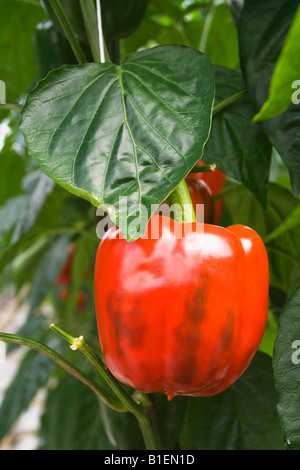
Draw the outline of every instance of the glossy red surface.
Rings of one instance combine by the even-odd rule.
[[[198,222],[203,222],[213,224],[215,220],[215,213],[214,202],[212,194],[207,184],[203,180],[195,178],[187,178],[186,182],[191,198],[196,216]],[[197,206],[200,206],[203,205],[203,209],[197,210]]]
[[[251,229],[240,225],[226,228],[201,223],[179,224],[166,217],[153,216],[148,227],[148,233],[155,233],[154,228],[159,225],[158,239],[141,238],[133,242],[115,238],[121,232],[116,228],[111,228],[99,245],[95,266],[95,300],[99,337],[106,362],[112,374],[122,382],[144,392],[167,394],[169,400],[175,395],[208,396],[218,393],[229,387],[247,368],[261,341],[265,328],[268,310],[269,275],[267,254],[262,239]],[[176,235],[183,227],[187,233],[181,238]]]
[[[196,178],[200,180],[205,182],[209,188],[211,192],[213,197],[217,196],[220,192],[225,186],[226,182],[226,178],[225,174],[218,169],[212,172],[194,173],[189,174],[186,180],[187,181],[192,178]],[[220,222],[222,214],[223,206],[223,199],[219,199],[215,201],[214,216],[214,221],[217,225]],[[200,166],[206,163],[202,161],[198,161],[197,166]]]

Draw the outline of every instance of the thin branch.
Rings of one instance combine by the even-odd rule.
[[[121,412],[128,411],[122,404],[92,379],[85,374],[72,364],[66,359],[55,351],[42,343],[23,336],[6,333],[0,333],[0,340],[9,343],[13,343],[29,347],[43,354],[51,359],[68,372],[90,388],[106,405],[115,410]]]
[[[13,102],[6,102],[8,103],[0,104],[0,110],[4,110],[17,111],[21,112],[22,110],[22,106],[17,103]]]
[[[87,59],[76,36],[68,17],[65,12],[59,0],[49,0],[53,10],[57,17],[74,53],[74,54],[77,59],[79,64],[83,64],[87,62]]]
[[[97,20],[98,26],[99,44],[100,58],[100,62],[103,63],[105,62],[105,56],[104,39],[102,23],[101,3],[101,1],[100,0],[96,0],[97,8]]]
[[[231,95],[217,104],[214,108],[212,113],[213,117],[221,111],[233,103],[246,96],[247,92],[246,89],[243,89]]]

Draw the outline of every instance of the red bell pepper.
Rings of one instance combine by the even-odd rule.
[[[200,180],[205,182],[209,188],[213,197],[218,196],[221,191],[225,186],[226,182],[226,177],[224,173],[217,169],[216,170],[207,172],[191,173],[186,177],[186,184],[190,179],[194,179],[196,178]],[[219,198],[221,199],[216,200],[214,206],[214,223],[218,224],[221,219],[223,208],[223,199]],[[197,166],[205,165],[205,162],[199,161],[197,164]]]
[[[197,213],[197,205],[204,205],[204,211],[200,213],[200,217],[196,219],[200,222],[203,222],[213,224],[215,223],[215,205],[211,191],[209,187],[203,180],[192,177],[188,177],[186,181],[187,188],[188,188],[195,212]]]
[[[213,395],[223,391],[236,381],[247,368],[258,348],[264,332],[268,311],[269,270],[266,249],[259,235],[250,228],[238,225],[226,228],[195,222],[181,224],[164,216],[153,216],[148,225],[148,235],[159,225],[159,234],[157,238],[145,237],[130,243],[118,236],[119,230],[116,226],[108,231],[99,245],[95,265],[95,301],[99,336],[105,360],[110,370],[120,381],[141,391],[152,393],[166,393],[169,399],[176,395],[203,396]],[[187,229],[182,237],[175,236],[182,226]]]

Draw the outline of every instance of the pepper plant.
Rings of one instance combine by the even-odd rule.
[[[27,313],[17,332],[1,326],[0,340],[6,344],[6,362],[18,346],[25,353],[0,405],[0,441],[7,437],[41,388],[46,396],[38,431],[40,449],[101,449],[105,450],[300,449],[299,361],[300,354],[300,78],[299,55],[300,13],[298,0],[203,0],[0,0],[0,78],[5,85],[5,97],[0,96],[0,258],[2,298],[11,294]],[[142,313],[147,307],[162,308],[156,297],[140,294],[139,276],[130,278],[134,259],[131,251],[140,245],[154,214],[163,203],[177,204],[182,211],[174,212],[175,224],[197,223],[188,182],[195,179],[206,182],[215,206],[214,224],[206,233],[217,234],[240,233],[243,240],[247,229],[260,240],[255,259],[247,264],[242,254],[230,260],[232,270],[221,288],[219,273],[224,267],[206,257],[201,276],[213,292],[224,296],[204,332],[211,349],[201,350],[193,373],[201,370],[208,380],[222,382],[209,396],[192,390],[190,354],[198,348],[191,333],[191,316],[182,319],[190,329],[179,352],[168,346],[183,332],[168,324],[164,326],[165,337],[160,338],[165,355],[148,357],[139,382],[137,358],[146,356],[131,353],[142,344],[146,326]],[[189,388],[151,389],[164,359],[171,361],[180,352],[179,371]],[[223,334],[213,336],[220,322],[222,303],[237,297],[246,327],[235,342],[229,316]],[[218,378],[205,353],[212,359],[216,351],[224,372],[234,355],[238,364],[249,341],[252,355],[232,381]],[[110,256],[102,221],[124,235]],[[127,366],[116,373],[100,346],[108,343]],[[204,293],[198,289],[197,298],[188,295],[195,316],[203,309]],[[167,287],[160,295],[168,312],[168,296],[176,296],[176,286]],[[129,326],[119,314],[129,310],[135,319]],[[113,273],[107,297],[108,272]],[[108,315],[102,325],[102,314],[107,307]],[[249,229],[225,228],[244,225]],[[222,184],[214,189],[221,174]],[[128,337],[134,347],[127,349]]]

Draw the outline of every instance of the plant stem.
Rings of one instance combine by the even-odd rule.
[[[87,59],[76,36],[68,17],[65,12],[59,0],[50,0],[51,6],[59,21],[68,40],[76,58],[79,64],[83,64],[87,62]]]
[[[94,0],[80,0],[80,4],[82,15],[90,46],[94,61],[97,62],[99,61],[99,45],[97,23],[97,17],[95,5]]]
[[[159,440],[155,428],[151,419],[152,404],[146,406],[138,403],[128,395],[121,385],[108,369],[96,352],[87,344],[82,336],[76,338],[63,331],[63,330],[56,325],[52,324],[51,323],[50,328],[61,336],[71,344],[71,349],[78,350],[84,354],[91,362],[95,366],[97,370],[127,410],[133,414],[137,418],[143,435],[146,446],[148,450],[155,450],[160,448]]]
[[[167,203],[170,207],[173,206],[174,212],[175,220],[180,223],[196,222],[196,218],[195,213],[192,202],[185,180],[182,180],[172,193],[171,193],[167,199]]]
[[[102,23],[101,1],[102,0],[96,0],[97,14],[98,34],[99,43],[100,63],[104,63],[105,61],[105,56],[104,39]]]
[[[212,172],[216,170],[216,164],[212,163],[214,164],[195,165],[190,172],[191,173],[208,172]]]
[[[116,411],[123,412],[127,411],[123,404],[112,396],[96,382],[73,365],[66,359],[55,351],[42,343],[23,336],[6,333],[0,333],[0,340],[9,343],[13,343],[29,347],[47,356],[68,372],[90,388],[105,404]]]
[[[22,111],[22,106],[17,103],[11,102],[6,102],[8,103],[0,104],[0,111],[3,110],[9,110],[14,111],[12,110],[18,111]]]
[[[212,116],[214,116],[222,110],[239,99],[245,96],[246,96],[247,92],[246,89],[243,89],[231,95],[225,99],[220,102],[216,105],[215,106],[213,110]]]
[[[139,423],[140,427],[144,440],[147,450],[162,450],[161,444],[156,432],[155,432],[152,420],[151,419],[150,413],[148,413],[142,416],[136,416],[137,419]]]
[[[133,400],[127,394],[113,376],[110,372],[107,367],[96,353],[85,341],[83,336],[76,338],[72,336],[65,332],[60,328],[56,325],[52,324],[50,326],[51,329],[62,337],[71,344],[71,349],[78,350],[84,354],[96,368],[102,377],[108,384],[118,397],[121,398],[127,409],[132,412],[139,412],[139,405]]]

